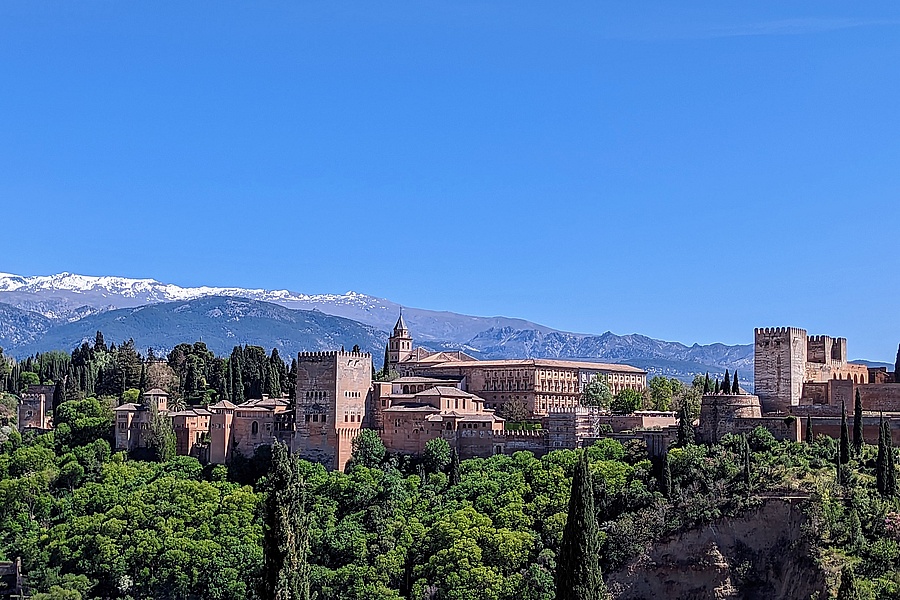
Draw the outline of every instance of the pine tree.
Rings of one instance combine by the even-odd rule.
[[[449,469],[449,482],[450,486],[455,486],[461,481],[460,472],[460,464],[459,455],[457,450],[454,446],[451,450],[451,459]]]
[[[842,400],[841,434],[839,452],[840,460],[840,464],[846,464],[849,462],[850,454],[850,439],[845,404]]]
[[[587,452],[582,452],[576,465],[572,483],[568,513],[558,557],[556,577],[556,600],[600,600],[604,591],[599,562],[599,544],[596,519],[594,509],[592,481],[588,461]]]
[[[812,445],[814,442],[814,436],[812,426],[811,417],[808,413],[806,420],[806,427],[805,440],[808,445]]]
[[[858,458],[861,454],[864,443],[863,424],[863,413],[859,389],[856,390],[854,409],[853,438],[853,445],[854,453]]]
[[[732,390],[732,395],[740,395],[740,388],[738,376],[738,372],[736,370],[733,377]]]
[[[670,499],[672,496],[672,477],[671,466],[669,461],[668,452],[663,453],[661,471],[661,490],[665,498]]]
[[[95,336],[95,340],[93,348],[94,353],[104,352],[108,351],[103,335],[101,331],[97,331]]]
[[[264,484],[266,494],[263,506],[263,523],[264,527],[262,597],[267,600],[310,600],[309,582],[310,570],[308,562],[309,542],[309,523],[306,488],[299,471],[299,464],[296,458],[290,456],[286,445],[276,441],[272,448],[271,466]]]
[[[694,431],[688,409],[687,403],[683,401],[680,411],[677,434],[677,443],[679,447],[685,447],[695,441]]]

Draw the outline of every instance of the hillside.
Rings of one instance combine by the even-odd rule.
[[[22,356],[41,350],[61,349],[70,350],[84,341],[93,340],[96,331],[102,331],[108,341],[117,342],[133,338],[139,349],[169,350],[179,343],[202,339],[210,349],[219,354],[228,354],[236,344],[258,345],[268,349],[277,348],[284,357],[300,351],[331,350],[343,347],[350,349],[355,343],[380,361],[387,337],[385,333],[354,321],[313,311],[291,310],[274,304],[247,299],[212,296],[187,301],[159,303],[135,308],[118,309],[88,316],[80,320],[51,327],[42,335],[27,343],[12,346],[11,354]]]

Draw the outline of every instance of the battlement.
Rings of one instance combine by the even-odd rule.
[[[495,439],[522,438],[538,438],[547,436],[547,431],[543,429],[536,429],[534,430],[510,430],[496,431],[492,432]]]
[[[754,331],[756,336],[779,336],[783,335],[802,336],[806,336],[808,332],[804,329],[791,327],[768,327],[766,328],[756,328]]]
[[[358,358],[371,357],[371,353],[365,352],[339,351],[303,351],[298,353],[298,359],[305,359],[309,360],[322,359],[329,359],[339,357],[354,357]]]

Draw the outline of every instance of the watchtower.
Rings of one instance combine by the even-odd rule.
[[[388,350],[389,362],[392,366],[396,365],[402,361],[412,353],[413,341],[405,322],[401,312],[393,330],[392,334],[389,338],[389,346]]]
[[[789,407],[798,405],[803,391],[803,384],[805,380],[808,351],[808,338],[806,330],[797,328],[782,327],[778,328],[755,328],[754,390],[760,399],[764,412],[786,411]]]

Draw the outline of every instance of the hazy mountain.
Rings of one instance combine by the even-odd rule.
[[[380,366],[387,333],[354,321],[313,311],[291,310],[274,304],[247,299],[212,296],[187,301],[159,303],[133,308],[119,309],[89,316],[74,322],[52,326],[36,340],[14,346],[11,354],[22,356],[36,351],[57,349],[70,350],[85,341],[93,341],[96,331],[103,331],[106,341],[116,343],[132,338],[143,352],[150,346],[161,353],[166,352],[179,343],[201,340],[217,354],[227,354],[238,344],[262,345],[267,351],[277,347],[282,356],[289,357],[300,351],[334,350],[344,346],[348,351],[357,343],[363,350],[372,352]]]
[[[0,345],[17,354],[56,348],[69,349],[84,339],[91,339],[99,328],[111,342],[133,337],[141,347],[153,346],[160,350],[201,338],[217,351],[228,352],[236,343],[251,343],[263,346],[296,349],[326,349],[357,344],[373,352],[380,367],[385,337],[395,322],[401,306],[388,300],[354,292],[343,294],[307,294],[291,291],[200,286],[188,288],[149,279],[62,274],[34,277],[0,274],[0,303],[10,304],[0,316]],[[738,369],[744,381],[752,379],[752,346],[693,345],[662,341],[641,335],[593,335],[564,332],[521,319],[502,317],[482,317],[404,307],[404,317],[417,343],[436,349],[462,349],[480,358],[544,357],[626,362],[660,374],[690,379],[694,374]],[[224,305],[226,298],[242,299]],[[214,304],[198,302],[206,297]]]
[[[91,313],[118,308],[136,307],[155,303],[195,299],[208,296],[232,296],[270,302],[292,309],[313,310],[354,320],[388,332],[394,326],[401,306],[388,300],[354,292],[342,294],[307,294],[285,290],[276,290],[212,287],[206,286],[187,288],[150,279],[134,279],[119,277],[98,277],[64,273],[48,276],[24,277],[0,272],[0,302],[39,313],[52,320],[76,320]],[[520,319],[501,317],[477,317],[442,311],[404,308],[404,319],[422,341],[445,341],[463,343],[486,329],[501,327],[551,332],[551,328]]]

